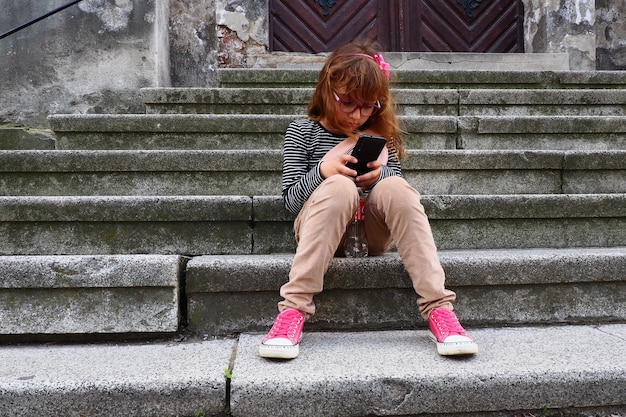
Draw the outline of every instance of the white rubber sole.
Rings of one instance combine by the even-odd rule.
[[[472,355],[478,353],[478,347],[475,341],[470,341],[448,342],[446,343],[438,342],[435,337],[433,333],[429,331],[429,336],[431,340],[435,342],[437,349],[438,354],[443,356],[466,355]]]
[[[279,359],[292,359],[296,358],[299,354],[299,344],[294,346],[268,345],[261,344],[259,347],[259,355],[264,358]]]

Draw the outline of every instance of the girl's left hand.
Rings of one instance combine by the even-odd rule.
[[[371,170],[371,171],[355,178],[356,185],[361,188],[365,189],[369,188],[375,184],[379,180],[381,168],[381,162],[377,160],[371,162],[367,165]]]

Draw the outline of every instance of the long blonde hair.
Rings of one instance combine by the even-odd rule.
[[[347,95],[362,103],[379,101],[381,106],[380,110],[368,119],[367,127],[388,139],[387,143],[390,150],[395,151],[400,159],[406,155],[405,145],[401,137],[401,131],[395,112],[395,105],[389,89],[389,80],[374,57],[378,53],[373,44],[355,42],[351,42],[334,51],[327,59],[320,73],[314,94],[308,108],[308,116],[313,120],[319,121],[324,119],[332,130],[340,132],[348,136],[354,133],[339,125],[337,119],[333,92],[344,87]]]

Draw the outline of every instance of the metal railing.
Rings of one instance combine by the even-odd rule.
[[[45,14],[15,28],[11,30],[0,35],[0,40],[25,28],[44,19],[57,13],[80,2],[81,0],[73,0]]]

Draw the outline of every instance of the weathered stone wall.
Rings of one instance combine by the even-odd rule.
[[[596,40],[597,44],[596,57],[597,68],[605,70],[626,70],[626,0],[596,0]]]
[[[170,48],[171,82],[173,86],[207,86],[215,83],[217,52],[216,13],[214,1],[204,0],[169,0],[169,28]]]
[[[524,0],[525,20],[525,53],[560,52],[568,52],[570,61],[570,69],[581,70],[596,70],[596,65],[595,4],[594,0]]]
[[[53,113],[125,111],[143,111],[138,98],[138,89],[144,86],[169,85],[169,66],[167,48],[167,30],[159,25],[167,14],[166,0],[85,0],[0,41],[0,123],[12,123],[43,126],[47,115]],[[7,31],[66,3],[66,0],[51,0],[46,2],[34,1],[2,2],[3,11],[0,15],[0,27]]]
[[[218,37],[220,38],[218,59],[220,67],[237,66],[247,66],[246,57],[267,53],[268,37],[268,7],[267,2],[254,0],[226,0],[216,2],[217,8],[217,25]]]
[[[268,35],[268,1],[248,0],[170,0],[170,15],[169,19],[170,41],[171,82],[173,86],[210,86],[216,83],[216,67],[250,67],[254,57],[267,55]]]

